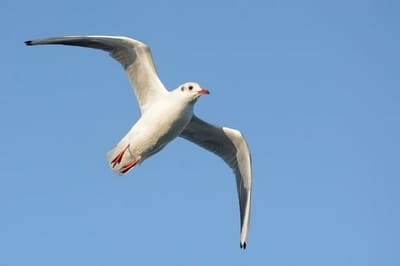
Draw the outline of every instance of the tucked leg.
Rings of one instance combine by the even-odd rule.
[[[120,173],[123,174],[124,174],[130,170],[132,168],[139,162],[140,158],[139,156],[139,158],[131,161],[122,166],[121,170],[120,168]]]
[[[130,144],[128,144],[121,152],[117,154],[117,155],[111,162],[113,168],[118,164],[120,163],[126,150],[130,147]]]

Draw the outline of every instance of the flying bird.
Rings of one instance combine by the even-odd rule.
[[[121,175],[125,174],[137,165],[159,151],[178,136],[188,140],[218,155],[232,168],[236,178],[237,190],[239,200],[241,228],[240,239],[240,247],[245,249],[248,235],[250,215],[252,180],[250,151],[246,142],[240,131],[230,128],[213,125],[200,119],[193,113],[194,105],[201,96],[209,94],[208,90],[201,88],[199,84],[194,82],[186,82],[170,92],[165,88],[157,73],[149,47],[141,42],[124,36],[65,36],[25,41],[25,45],[43,45],[56,44],[78,46],[99,49],[107,52],[122,65],[132,86],[140,108],[141,116],[128,132],[107,154],[108,162],[112,170]]]

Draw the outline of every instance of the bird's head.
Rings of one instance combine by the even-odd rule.
[[[201,96],[205,94],[209,94],[209,91],[205,89],[201,88],[199,84],[194,82],[188,82],[181,85],[176,89],[176,93],[180,94],[183,98],[187,99],[188,102],[194,102]]]

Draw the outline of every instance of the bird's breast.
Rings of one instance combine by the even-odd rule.
[[[169,105],[165,104],[160,106],[154,106],[146,111],[139,120],[135,126],[136,126],[135,134],[137,138],[136,140],[141,142],[139,150],[143,157],[148,157],[162,149],[166,145],[180,134],[191,120],[193,113],[193,108],[189,106],[182,106],[171,104]]]

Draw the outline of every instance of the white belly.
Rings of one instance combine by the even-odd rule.
[[[159,106],[156,108],[147,110],[133,127],[127,135],[130,146],[130,151],[134,154],[141,157],[142,161],[161,150],[166,145],[181,133],[189,122],[193,114],[193,106],[186,106],[182,108],[170,108],[170,106]]]

